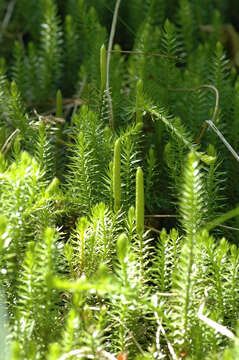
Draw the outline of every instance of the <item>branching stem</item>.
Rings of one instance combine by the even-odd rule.
[[[200,86],[196,88],[179,88],[171,89],[169,90],[178,91],[197,91],[203,88],[208,88],[212,89],[215,93],[215,105],[213,113],[211,120],[211,122],[214,122],[215,120],[218,109],[219,103],[219,93],[217,88],[213,85],[207,84],[200,85]],[[200,140],[202,137],[208,125],[207,120],[202,124],[202,125],[198,135],[195,141],[196,144],[199,144]]]

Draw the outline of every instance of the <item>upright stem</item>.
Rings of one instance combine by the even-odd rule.
[[[106,86],[106,90],[108,101],[109,108],[110,114],[110,125],[112,129],[113,132],[114,130],[114,123],[113,114],[112,101],[109,90],[109,76],[110,64],[110,60],[113,43],[116,27],[117,22],[118,12],[121,0],[116,0],[112,23],[110,35],[108,46],[107,61],[107,71]]]
[[[106,52],[104,44],[101,46],[100,55],[100,60],[101,78],[101,93],[103,97],[104,90],[105,92],[106,84],[107,75],[106,66]]]
[[[119,8],[121,0],[117,0],[116,3],[114,11],[112,23],[111,28],[110,36],[108,45],[107,62],[107,73],[106,88],[109,89],[109,76],[110,62],[111,52],[113,44],[114,37],[116,28],[118,13]]]

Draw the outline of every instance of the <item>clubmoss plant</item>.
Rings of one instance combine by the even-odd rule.
[[[1,0],[0,5],[1,31],[0,88],[0,357],[4,360],[55,360],[80,359],[112,360],[195,359],[238,359],[239,275],[238,222],[238,156],[231,156],[239,152],[238,139],[239,97],[237,33],[233,26],[237,18],[238,6],[227,1],[187,0],[130,0],[66,0],[12,1]],[[230,16],[231,8],[234,16],[233,22]]]

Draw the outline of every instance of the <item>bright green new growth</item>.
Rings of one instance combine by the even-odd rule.
[[[101,46],[100,53],[100,61],[101,79],[101,93],[103,94],[104,91],[106,87],[107,73],[107,61],[105,45],[104,44]]]
[[[113,191],[114,205],[114,209],[116,213],[119,209],[121,205],[121,161],[120,148],[121,140],[119,139],[117,139],[114,146],[114,152],[113,171]]]
[[[126,234],[122,234],[118,237],[117,244],[117,254],[119,261],[123,264],[124,260],[125,261],[128,251],[129,244],[128,243],[127,235]]]
[[[142,235],[142,234],[144,230],[144,185],[143,172],[142,168],[138,168],[136,174],[136,202],[135,206],[136,212],[136,230],[138,234]]]

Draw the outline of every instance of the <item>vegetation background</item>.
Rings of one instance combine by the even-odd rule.
[[[237,1],[207,0],[96,0],[0,0],[0,301],[0,360],[35,359],[61,360],[70,359],[235,359],[239,359],[239,251],[238,247],[239,213],[239,163],[239,5]]]

